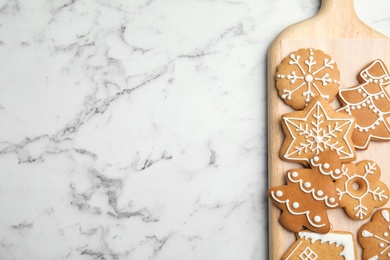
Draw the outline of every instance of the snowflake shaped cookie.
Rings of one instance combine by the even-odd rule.
[[[379,167],[375,162],[368,160],[359,162],[356,166],[350,163],[343,165],[342,170],[341,178],[336,181],[335,184],[336,189],[339,195],[340,204],[351,219],[361,220],[366,219],[371,216],[373,210],[386,204],[389,199],[389,192],[388,188],[380,179],[381,172]]]
[[[390,259],[390,209],[386,208],[377,211],[373,216],[371,221],[364,225],[359,229],[358,238],[359,242],[363,249],[363,259],[375,260],[379,260]]]
[[[319,50],[310,48],[308,49],[300,49],[286,57],[278,67],[276,75],[276,86],[279,92],[279,96],[283,99],[285,103],[296,109],[303,109],[315,96],[320,96],[329,102],[332,102],[338,91],[340,84],[339,78],[340,74],[334,61],[330,56]]]
[[[324,151],[333,150],[337,152],[342,162],[346,162],[353,161],[356,156],[354,147],[351,138],[354,127],[355,121],[354,117],[346,114],[334,111],[330,105],[325,100],[320,97],[315,97],[304,110],[290,113],[282,115],[282,126],[286,136],[285,140],[280,151],[280,156],[283,160],[302,163],[307,166],[310,158]]]

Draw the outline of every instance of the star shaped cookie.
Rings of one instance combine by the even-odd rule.
[[[356,157],[355,149],[351,138],[355,124],[355,117],[343,113],[334,111],[327,101],[320,97],[315,97],[304,110],[290,113],[282,115],[282,126],[286,136],[280,152],[280,156],[282,160],[301,163],[307,167],[309,164],[309,159],[323,151],[332,150],[336,151],[340,157],[341,162],[346,162],[353,161]]]

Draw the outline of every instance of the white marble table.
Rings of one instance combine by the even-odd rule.
[[[273,38],[286,26],[314,15],[319,6],[319,0],[87,0],[0,0],[0,259],[82,259],[247,260],[262,260],[267,258],[267,188],[266,73],[266,51]],[[356,0],[356,9],[363,21],[390,36],[390,11],[388,0]]]

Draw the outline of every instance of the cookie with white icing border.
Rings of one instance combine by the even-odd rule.
[[[340,74],[337,65],[333,59],[322,51],[311,48],[307,49],[300,49],[285,57],[277,69],[276,78],[276,85],[279,95],[286,104],[297,110],[302,109],[315,97],[320,96],[329,102],[333,101],[338,92],[340,84]]]
[[[367,149],[369,144],[370,140],[377,141],[390,141],[390,123],[386,120],[390,115],[390,97],[385,88],[386,86],[390,85],[390,75],[383,61],[379,60],[375,60],[366,66],[358,75],[359,85],[346,89],[340,90],[338,97],[342,107],[339,111],[343,111],[356,117],[356,125],[352,137],[354,144],[357,149]]]
[[[375,212],[370,222],[366,223],[359,229],[358,234],[358,240],[363,249],[363,259],[374,260],[384,260],[390,258],[390,211],[389,207],[384,209],[381,209]]]
[[[335,186],[338,193],[341,208],[342,206],[349,217],[356,220],[363,220],[368,218],[372,215],[374,208],[378,208],[383,206],[389,201],[389,190],[386,184],[380,180],[381,173],[380,168],[376,163],[370,160],[365,160],[360,162],[355,166],[354,164],[350,163],[343,165],[341,170],[342,172],[340,178],[335,182]]]
[[[334,111],[327,101],[320,97],[315,97],[304,110],[298,111],[282,115],[281,123],[286,137],[280,151],[280,157],[282,160],[301,163],[307,167],[309,164],[309,159],[322,152],[329,150],[333,150],[337,152],[342,162],[348,162],[352,161],[357,157],[351,137],[354,129],[355,122],[355,118],[345,113]]]
[[[335,151],[327,151],[316,156],[310,160],[314,163],[311,169],[294,169],[287,172],[287,185],[270,188],[268,192],[268,196],[273,204],[283,211],[279,219],[280,224],[289,231],[297,233],[304,227],[319,233],[326,233],[330,231],[331,227],[327,214],[327,210],[333,209],[339,207],[337,192],[334,186],[333,180],[339,178],[341,171],[341,164],[338,156]]]
[[[311,259],[353,260],[357,260],[357,246],[353,234],[349,232],[333,231],[326,234],[322,234],[306,231],[297,232],[297,240],[282,257],[282,260]]]

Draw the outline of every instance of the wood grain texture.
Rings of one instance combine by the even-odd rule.
[[[287,28],[280,33],[269,48],[268,58],[268,147],[269,187],[277,186],[285,184],[285,175],[286,169],[301,167],[296,164],[287,163],[280,160],[279,153],[284,137],[280,123],[280,116],[287,111],[292,111],[291,108],[287,107],[278,95],[275,85],[275,74],[277,67],[280,63],[286,50],[284,46],[290,41],[307,42],[318,42],[320,46],[333,46],[337,48],[334,44],[341,41],[351,41],[351,49],[358,51],[363,45],[371,50],[375,50],[375,44],[386,42],[386,46],[381,46],[381,52],[382,56],[377,58],[383,58],[389,67],[390,56],[389,47],[390,39],[364,24],[357,16],[354,9],[354,0],[322,0],[322,4],[318,13],[313,17],[309,19],[293,25]],[[269,260],[275,260],[280,259],[283,254],[287,249],[295,240],[295,235],[282,228],[278,221],[281,211],[270,203],[269,208]],[[382,161],[378,161],[382,169],[388,167],[390,170],[390,162],[381,156],[379,151],[385,149],[390,150],[390,143],[371,143],[370,148],[366,151],[358,153],[358,161],[368,158],[374,158]],[[356,234],[357,226],[360,226],[367,221],[360,222],[346,221],[343,220],[334,227],[346,227]],[[344,213],[341,209],[331,213],[331,221],[339,214]],[[354,80],[357,85],[356,74],[353,74],[353,79],[345,80],[350,82]],[[390,177],[386,177],[385,183],[390,184]],[[344,69],[348,67],[348,64],[344,64]],[[383,161],[389,165],[383,165]],[[322,50],[326,52],[332,50]],[[357,46],[353,46],[356,42]],[[347,83],[344,87],[348,87]]]

